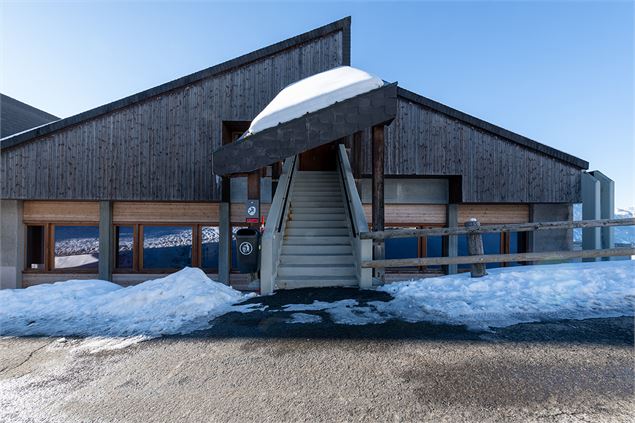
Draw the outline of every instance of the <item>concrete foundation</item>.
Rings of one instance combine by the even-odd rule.
[[[547,230],[528,232],[528,250],[534,252],[557,251],[565,251],[572,250],[573,244],[572,229],[564,229],[562,230]],[[572,204],[530,204],[530,221],[535,222],[564,221],[573,219]]]
[[[25,228],[22,221],[23,211],[23,202],[16,200],[2,200],[0,203],[0,289],[11,288],[20,288],[22,285],[22,273],[25,262]]]

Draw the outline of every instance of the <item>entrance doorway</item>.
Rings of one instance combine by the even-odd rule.
[[[336,170],[336,164],[337,142],[332,142],[307,151],[300,154],[299,169],[301,171],[332,171]]]

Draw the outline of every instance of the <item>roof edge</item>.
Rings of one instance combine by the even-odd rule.
[[[2,150],[11,148],[38,137],[45,136],[51,133],[99,116],[127,107],[131,105],[191,84],[204,79],[226,72],[230,70],[262,59],[268,56],[279,53],[295,46],[306,43],[337,31],[343,31],[343,63],[350,65],[350,33],[351,17],[348,16],[339,20],[254,51],[245,54],[227,61],[151,88],[75,115],[0,139],[0,146]]]
[[[462,121],[470,125],[511,141],[528,148],[585,170],[589,168],[588,162],[572,155],[548,146],[521,135],[475,117],[463,112],[398,86],[398,96],[431,109],[455,119]]]

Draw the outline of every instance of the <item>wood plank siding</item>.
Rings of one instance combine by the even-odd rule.
[[[93,117],[18,145],[4,144],[1,156],[1,197],[8,199],[202,201],[220,201],[221,179],[211,172],[211,153],[222,145],[222,121],[248,121],[254,118],[284,86],[309,76],[348,63],[348,33],[340,24],[338,29],[245,64],[137,102],[133,101],[125,107]]]
[[[465,122],[402,97],[398,99],[397,118],[387,127],[385,143],[385,176],[461,176],[462,202],[552,203],[573,203],[581,201],[581,168],[572,164],[476,127]],[[363,133],[362,149],[363,173],[369,176],[372,170],[370,132],[366,129]]]

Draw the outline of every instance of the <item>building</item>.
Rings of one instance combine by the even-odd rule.
[[[73,278],[102,278],[129,285],[187,266],[199,266],[214,278],[241,288],[259,289],[258,282],[235,272],[237,253],[231,234],[236,229],[260,223],[247,223],[246,205],[255,205],[257,222],[262,218],[278,237],[264,238],[262,272],[270,285],[262,290],[319,285],[353,285],[361,283],[360,254],[353,240],[358,222],[371,222],[373,228],[456,226],[475,216],[482,224],[564,220],[572,219],[572,204],[582,201],[582,178],[588,162],[479,119],[392,84],[321,109],[247,138],[244,134],[254,118],[290,83],[351,63],[350,17],[92,110],[2,139],[2,287],[17,287]],[[571,230],[494,235],[486,237],[486,253],[571,249]],[[388,258],[466,254],[464,237],[440,238],[392,240],[375,252]],[[306,220],[329,222],[324,216],[346,217],[342,228],[326,222],[323,227],[295,222],[303,212]],[[300,189],[322,191],[323,197],[307,197],[304,208],[290,204],[303,194]],[[462,268],[409,269],[413,272],[455,272],[463,269]],[[355,198],[361,199],[362,216],[355,215]],[[346,184],[347,168],[355,185]],[[388,269],[385,280],[397,277]],[[285,257],[285,249],[298,257]]]

